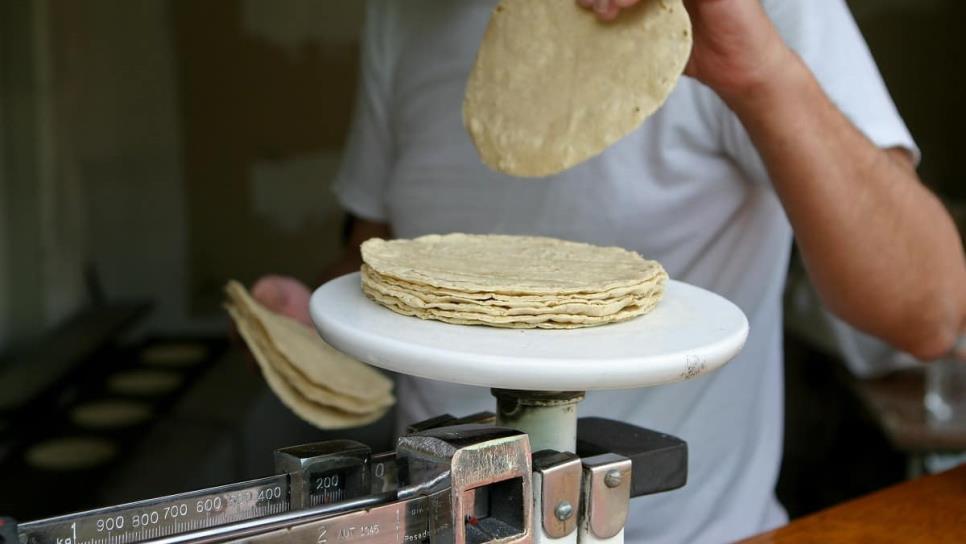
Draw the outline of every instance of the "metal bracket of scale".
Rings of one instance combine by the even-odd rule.
[[[629,499],[677,489],[687,483],[688,450],[686,442],[676,437],[622,422],[595,417],[579,418],[577,426],[576,453],[547,450],[535,451],[532,456],[533,522],[533,543],[619,542],[627,515]],[[446,414],[410,426],[410,431],[431,429],[437,426],[457,424],[467,421],[490,424],[496,421],[495,413],[483,412],[462,418]],[[577,531],[580,518],[587,522]],[[586,513],[600,513],[594,516]]]

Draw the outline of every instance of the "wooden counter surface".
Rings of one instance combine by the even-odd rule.
[[[946,472],[903,483],[799,519],[782,528],[747,539],[743,542],[755,544],[774,543],[907,543],[918,542],[941,543],[966,543],[966,464]]]

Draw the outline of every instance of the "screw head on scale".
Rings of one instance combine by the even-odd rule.
[[[567,501],[561,501],[556,507],[554,512],[557,519],[561,521],[565,521],[569,519],[573,514],[573,506]]]
[[[608,472],[605,476],[604,481],[605,485],[609,488],[614,488],[619,486],[622,482],[622,477],[621,472],[615,469]]]

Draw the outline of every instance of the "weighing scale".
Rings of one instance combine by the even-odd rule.
[[[322,337],[337,349],[375,366],[420,377],[492,388],[496,412],[459,417],[446,414],[411,426],[392,452],[373,453],[363,444],[343,439],[276,450],[276,475],[262,479],[22,524],[0,518],[0,543],[43,544],[213,543],[227,542],[323,544],[349,542],[372,544],[433,543],[621,543],[630,498],[684,486],[687,472],[687,445],[677,438],[617,421],[577,417],[578,405],[587,390],[647,387],[694,378],[723,366],[741,350],[748,333],[748,322],[740,309],[720,296],[680,282],[669,281],[664,298],[651,313],[625,322],[573,330],[509,329],[454,325],[399,315],[365,298],[357,273],[331,280],[312,295],[310,311]]]

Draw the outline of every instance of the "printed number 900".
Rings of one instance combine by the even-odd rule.
[[[96,521],[96,528],[97,532],[120,530],[124,527],[124,520],[123,516],[101,518]]]

